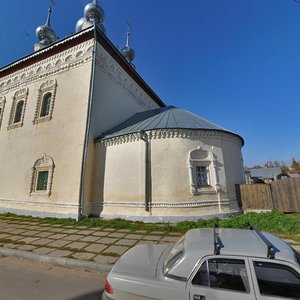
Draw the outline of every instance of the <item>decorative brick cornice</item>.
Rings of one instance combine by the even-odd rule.
[[[129,95],[133,96],[133,98],[138,104],[143,106],[145,109],[149,110],[157,108],[157,103],[155,106],[153,99],[133,80],[128,74],[116,61],[103,47],[98,47],[96,55],[96,65],[103,70],[106,75],[108,76],[116,83],[126,91]]]
[[[6,101],[6,98],[4,96],[0,96],[0,130],[1,128],[3,115]]]
[[[159,139],[165,139],[180,138],[184,139],[203,138],[215,139],[224,140],[236,143],[240,148],[242,145],[241,139],[237,136],[228,132],[217,130],[193,129],[194,130],[188,129],[159,129],[155,130],[147,131],[148,140]],[[113,146],[121,144],[133,142],[140,141],[141,137],[139,132],[125,135],[110,138],[101,140],[98,140],[95,142],[96,146]]]
[[[62,52],[40,61],[0,79],[0,93],[6,93],[10,91],[27,85],[38,80],[60,73],[65,72],[73,68],[80,66],[85,63],[90,61],[92,58],[93,43],[93,39],[91,39]]]

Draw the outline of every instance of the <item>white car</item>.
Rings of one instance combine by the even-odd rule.
[[[214,229],[193,229],[187,232],[174,246],[160,245],[137,245],[124,254],[116,263],[108,275],[102,299],[129,300],[149,299],[174,300],[245,300],[300,299],[300,255],[281,239],[269,233],[257,231],[253,229],[246,230],[232,229]]]

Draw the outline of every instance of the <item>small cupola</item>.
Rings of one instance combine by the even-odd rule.
[[[56,34],[53,29],[52,29],[50,24],[52,11],[52,2],[51,0],[50,6],[48,10],[48,16],[45,24],[38,27],[37,27],[36,31],[36,35],[39,41],[39,42],[34,45],[34,51],[37,51],[51,44],[57,40],[57,38]]]
[[[125,47],[120,49],[121,54],[122,54],[127,61],[131,64],[131,66],[135,68],[134,64],[132,63],[135,57],[135,51],[131,48],[130,41],[131,34],[130,31],[130,26],[128,23],[128,28],[126,44]]]
[[[98,0],[93,0],[93,2],[87,4],[84,9],[84,17],[78,20],[75,30],[78,32],[93,25],[97,25],[105,34],[105,28],[103,24],[103,23],[105,16],[103,9],[99,6]]]

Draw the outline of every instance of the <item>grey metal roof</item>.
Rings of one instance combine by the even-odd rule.
[[[136,114],[122,123],[101,135],[98,139],[108,139],[113,137],[125,135],[142,131],[146,131],[158,129],[190,129],[217,130],[226,132],[237,135],[221,127],[186,110],[177,108],[173,106],[164,107],[139,113]],[[243,139],[239,136],[242,141],[243,143]]]
[[[251,177],[254,177],[268,179],[273,179],[275,175],[276,176],[282,173],[282,171],[280,167],[275,167],[271,168],[264,168],[250,169],[251,175]]]

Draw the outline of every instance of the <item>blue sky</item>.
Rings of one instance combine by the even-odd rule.
[[[271,160],[284,160],[289,162],[292,157],[300,159],[300,4],[293,0],[136,0],[99,0],[106,16],[104,23],[109,37],[115,45],[121,46],[125,44],[127,21],[132,24],[132,45],[136,52],[135,64],[139,73],[166,104],[187,109],[217,124],[242,136],[245,140],[243,151],[245,164],[249,166]],[[1,2],[0,17],[2,21],[0,31],[0,67],[31,53],[36,39],[34,32],[37,26],[45,22],[49,0],[11,0]],[[84,5],[90,0],[57,0],[53,10],[52,27],[61,38],[73,33],[76,22],[83,14]]]

